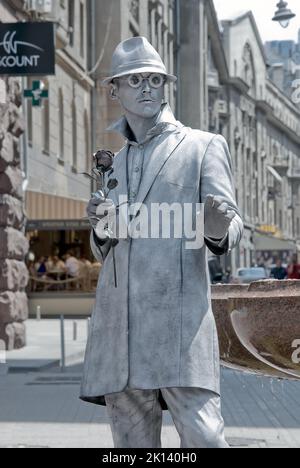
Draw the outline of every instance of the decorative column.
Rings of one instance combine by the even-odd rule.
[[[28,242],[25,236],[25,223],[24,204],[22,186],[23,181],[21,168],[20,147],[20,137],[24,131],[24,125],[20,110],[22,99],[20,81],[16,78],[0,78],[0,340],[4,341],[7,351],[25,346],[26,339],[24,322],[28,315],[28,304],[25,289],[28,282],[28,272],[24,260],[28,250]]]

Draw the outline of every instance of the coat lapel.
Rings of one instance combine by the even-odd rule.
[[[147,196],[157,176],[172,154],[181,143],[187,134],[182,127],[179,131],[170,133],[166,132],[162,134],[157,146],[151,156],[144,175],[143,176],[135,202],[137,204],[142,204]],[[111,177],[115,177],[118,181],[118,186],[110,192],[109,197],[112,199],[116,206],[118,206],[120,202],[120,197],[128,199],[127,172],[127,158],[129,147],[128,143],[116,156],[114,162],[114,173]],[[124,209],[120,211],[124,214]]]
[[[139,204],[143,203],[151,188],[157,176],[172,154],[184,139],[186,135],[185,131],[182,128],[180,131],[171,133],[166,132],[162,135],[160,140],[157,146],[151,156],[144,175],[143,176],[135,202],[135,203]]]
[[[116,178],[118,181],[118,185],[115,189],[110,192],[109,196],[114,202],[116,206],[119,204],[119,196],[125,197],[124,196],[128,197],[127,174],[127,156],[129,148],[128,143],[115,157],[113,166],[114,168],[114,172],[110,178]]]

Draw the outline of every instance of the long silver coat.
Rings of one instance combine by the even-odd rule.
[[[115,250],[118,282],[118,289],[114,285],[112,248],[107,243],[101,249],[91,234],[91,248],[96,258],[104,261],[99,278],[86,353],[81,392],[82,400],[104,405],[103,395],[124,390],[127,386],[139,389],[152,389],[168,387],[201,387],[219,393],[219,374],[220,370],[218,340],[215,323],[211,307],[210,284],[207,257],[207,246],[217,255],[227,253],[237,246],[242,236],[243,226],[236,203],[231,161],[227,144],[222,136],[178,126],[175,132],[164,132],[158,139],[157,145],[142,180],[136,202],[143,202],[149,209],[151,203],[189,203],[204,202],[208,194],[220,195],[237,214],[230,226],[228,240],[223,247],[218,247],[206,240],[206,245],[196,250],[185,250],[185,239],[121,239]],[[118,187],[109,194],[117,206],[119,194],[127,194],[126,164],[128,144],[116,155],[114,164],[115,176],[119,182]]]

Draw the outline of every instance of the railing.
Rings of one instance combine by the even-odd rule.
[[[284,157],[280,158],[278,157],[273,159],[273,164],[271,164],[275,167],[288,168],[289,166],[289,159],[288,157]]]
[[[72,277],[68,277],[65,279],[52,279],[46,276],[41,277],[35,276],[30,276],[29,287],[28,285],[29,292],[60,291],[64,290],[66,291],[75,290],[83,292],[87,292],[95,290],[97,283],[100,271],[100,267],[88,267],[83,270],[78,276]]]

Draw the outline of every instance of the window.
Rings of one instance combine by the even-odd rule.
[[[279,210],[279,227],[282,228],[283,228],[283,214],[282,210]]]
[[[50,116],[49,99],[45,99],[43,100],[42,109],[42,131],[43,151],[47,154],[49,154],[50,150]],[[45,82],[45,88],[49,90],[49,83],[46,79]]]
[[[85,148],[86,168],[86,172],[89,173],[90,173],[91,169],[91,157],[90,138],[90,129],[89,122],[88,113],[89,112],[85,111],[84,116],[84,127],[85,135],[84,133],[85,139]]]
[[[72,168],[74,172],[77,172],[77,114],[75,101],[73,101],[72,106],[72,111],[71,109],[72,115]]]
[[[63,92],[61,88],[59,89],[58,100],[58,108],[59,136],[59,158],[62,162],[64,159],[64,103]]]
[[[27,133],[28,143],[31,147],[33,140],[33,114],[32,99],[26,99],[27,105]],[[32,89],[32,84],[33,80],[30,76],[27,80],[27,89]]]
[[[75,4],[74,0],[69,0],[68,5],[68,24],[70,32],[69,39],[70,37],[70,46],[73,47],[74,45],[74,33],[75,15]]]
[[[84,6],[82,2],[80,2],[80,55],[83,59],[84,55],[84,51],[85,47],[84,40]]]

